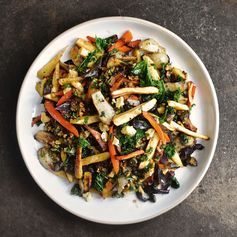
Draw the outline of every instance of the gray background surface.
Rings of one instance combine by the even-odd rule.
[[[237,103],[237,0],[213,1],[202,0],[196,1],[172,0],[172,1],[140,0],[104,1],[106,0],[82,1],[40,0],[25,1],[10,0],[6,1],[0,0],[0,60],[0,159],[0,236],[97,236],[114,236],[168,236],[237,236],[237,178],[236,174],[237,164],[237,138]],[[46,44],[63,31],[79,23],[95,18],[115,15],[132,16],[152,21],[166,27],[180,36],[193,48],[203,61],[209,71],[212,78],[218,95],[220,110],[220,131],[217,149],[212,163],[205,177],[196,190],[180,205],[159,217],[143,223],[125,226],[108,226],[85,221],[70,214],[57,205],[44,194],[32,179],[23,162],[17,143],[15,129],[15,112],[18,93],[25,74],[33,60]]]

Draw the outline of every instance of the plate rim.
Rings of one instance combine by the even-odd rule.
[[[78,217],[94,222],[104,224],[120,225],[137,223],[146,221],[154,218],[161,215],[177,206],[187,198],[194,190],[199,184],[202,180],[206,173],[213,159],[217,144],[218,137],[219,133],[219,106],[216,91],[212,80],[203,62],[191,47],[179,36],[168,29],[155,23],[142,19],[133,17],[123,16],[111,16],[109,17],[104,17],[98,18],[83,22],[72,27],[68,29],[61,33],[52,40],[44,47],[33,61],[26,73],[21,85],[18,96],[16,110],[16,131],[17,139],[21,154],[28,171],[36,183],[47,196],[58,205],[67,211]],[[182,195],[168,207],[164,210],[158,214],[154,214],[147,217],[129,221],[124,222],[122,221],[105,221],[92,218],[73,211],[68,208],[64,205],[60,203],[53,197],[48,193],[46,188],[41,185],[34,173],[32,173],[30,168],[27,163],[25,157],[26,155],[21,143],[19,132],[20,128],[20,115],[19,106],[21,101],[23,90],[26,83],[26,79],[32,68],[35,63],[48,48],[59,38],[66,34],[70,31],[76,28],[81,27],[88,24],[95,23],[101,23],[105,21],[114,21],[112,20],[123,21],[129,21],[160,29],[173,37],[185,46],[191,54],[195,59],[203,71],[205,75],[213,96],[215,117],[216,120],[214,136],[212,139],[213,141],[213,145],[210,150],[210,155],[208,158],[207,164],[200,175],[186,194]]]

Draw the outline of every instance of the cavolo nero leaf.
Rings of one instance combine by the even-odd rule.
[[[93,186],[96,190],[100,192],[104,190],[103,189],[105,184],[105,174],[101,173],[97,173],[95,177]]]

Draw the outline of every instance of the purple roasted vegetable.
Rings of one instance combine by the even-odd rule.
[[[68,101],[56,107],[56,111],[57,110],[63,113],[66,113],[70,111],[70,101]]]
[[[203,150],[204,148],[205,147],[201,144],[196,144],[190,147],[186,147],[180,150],[179,154],[182,161],[182,162],[185,166],[189,164],[188,162],[191,157],[191,154],[196,150]]]

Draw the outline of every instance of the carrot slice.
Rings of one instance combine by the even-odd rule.
[[[76,128],[60,114],[54,107],[52,102],[47,100],[46,99],[44,106],[45,104],[45,108],[51,116],[65,128],[77,137],[79,137],[79,134]]]
[[[132,158],[140,155],[144,154],[144,151],[142,150],[137,150],[137,151],[130,153],[126,155],[116,156],[116,159],[119,160],[124,160]]]
[[[117,79],[113,85],[110,90],[111,90],[111,92],[115,91],[116,90],[120,87],[122,83],[127,82],[128,82],[130,81],[123,77],[121,77]]]
[[[170,139],[167,133],[163,132],[166,142],[170,142]]]
[[[86,96],[85,100],[86,98],[86,101],[88,101],[92,98],[92,94],[97,90],[93,87],[93,81],[92,81],[89,86],[88,89]]]
[[[114,157],[116,157],[116,150],[114,145],[112,144],[113,140],[113,127],[112,125],[109,129],[109,133],[108,146],[111,159],[111,160],[113,167],[114,170],[116,174],[119,172],[119,160],[118,160]]]
[[[93,37],[89,36],[87,36],[88,41],[92,42],[90,43],[95,43],[96,41],[97,40]]]
[[[57,107],[58,106],[69,100],[72,96],[73,94],[73,90],[71,90],[69,91],[62,96],[57,103]]]
[[[192,90],[192,94],[191,92],[193,98],[194,98],[196,90],[196,86],[193,84]]]
[[[99,132],[92,128],[86,125],[84,127],[89,131],[96,140],[100,146],[103,151],[106,151],[107,147],[107,143],[102,140],[101,135]]]
[[[125,42],[121,39],[117,40],[108,50],[109,52],[113,50],[113,49],[117,49],[125,44]]]
[[[128,52],[132,50],[132,48],[128,47],[125,45],[122,46],[117,49],[121,52],[125,52],[124,53]]]
[[[194,95],[195,97],[196,88],[195,84],[192,82],[188,82],[188,103],[187,103],[189,107],[191,107],[193,103]]]
[[[131,31],[127,31],[122,35],[121,40],[122,40],[126,43],[129,43],[132,39],[133,37]]]
[[[138,101],[139,99],[139,97],[135,95],[131,95],[130,94],[129,99]]]
[[[167,144],[165,143],[168,142],[170,140],[167,134],[165,136],[165,134],[162,130],[162,129],[155,119],[147,112],[144,112],[142,113],[143,115],[149,122],[158,134],[159,137],[163,144]]]
[[[62,90],[60,91],[52,93],[56,96],[63,96],[64,94]]]
[[[133,48],[138,47],[141,41],[142,40],[134,40],[136,41],[132,41],[127,44],[127,46]]]

